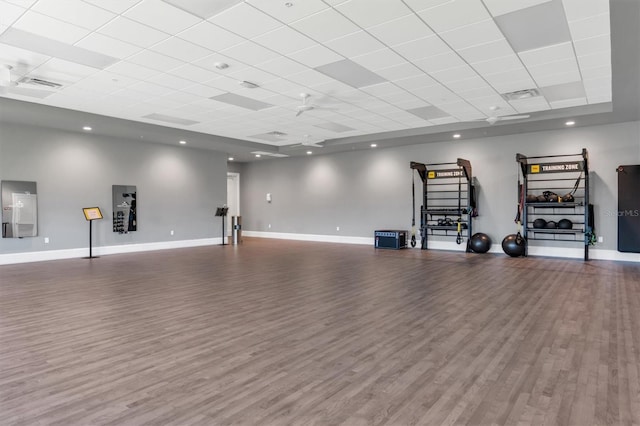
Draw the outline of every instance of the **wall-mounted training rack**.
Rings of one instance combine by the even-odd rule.
[[[423,197],[421,211],[420,233],[421,237],[421,249],[428,249],[428,236],[438,236],[455,237],[458,244],[462,244],[466,238],[466,251],[470,252],[469,240],[472,233],[472,219],[476,215],[475,192],[475,183],[470,162],[460,158],[454,163],[440,163],[426,164],[414,162],[410,162],[410,168],[417,171],[423,183]]]
[[[527,157],[521,154],[516,154],[516,160],[519,165],[523,180],[519,185],[519,216],[522,224],[526,242],[525,247],[525,257],[528,253],[528,242],[533,240],[556,241],[575,241],[584,245],[584,260],[589,260],[589,247],[594,241],[593,207],[590,203],[588,153],[584,148],[580,154],[556,155]]]

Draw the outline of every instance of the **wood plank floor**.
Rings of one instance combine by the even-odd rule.
[[[245,238],[242,246],[218,246],[5,266],[0,267],[0,424],[5,425],[578,425],[639,425],[640,417],[640,265],[609,262],[529,258],[413,250],[376,250],[372,247]]]

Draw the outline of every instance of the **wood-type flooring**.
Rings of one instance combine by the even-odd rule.
[[[463,425],[639,425],[640,421],[640,264],[541,258],[510,258],[504,255],[408,250],[379,250],[366,246],[246,238],[240,246],[214,246],[35,263],[0,266],[0,425]]]

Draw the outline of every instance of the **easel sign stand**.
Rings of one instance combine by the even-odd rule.
[[[83,211],[85,218],[89,223],[89,256],[84,259],[89,259],[98,258],[98,256],[92,256],[92,222],[95,220],[103,219],[103,216],[101,212],[99,207],[88,207],[83,209]]]
[[[215,216],[217,217],[221,217],[222,219],[222,244],[220,245],[226,245],[225,242],[225,218],[227,215],[228,209],[229,208],[224,206],[222,207],[218,207],[216,210]]]

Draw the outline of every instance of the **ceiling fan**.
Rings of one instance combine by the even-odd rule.
[[[496,112],[500,110],[500,107],[496,106],[492,106],[488,109],[490,109],[492,113],[488,118],[477,120],[478,121],[485,121],[491,125],[492,125],[500,121],[512,120],[525,119],[531,117],[528,114],[524,115],[504,115],[502,116],[496,115]]]
[[[336,109],[332,108],[321,107],[307,103],[309,98],[311,97],[311,95],[307,93],[300,93],[300,97],[302,98],[302,104],[297,106],[297,110],[296,117],[300,116],[304,112],[316,109],[329,110],[334,110]]]
[[[16,80],[12,74],[13,67],[9,65],[0,65],[0,95],[8,95],[12,94],[40,98],[45,98],[63,86],[60,84],[41,79],[29,77],[23,77]]]

